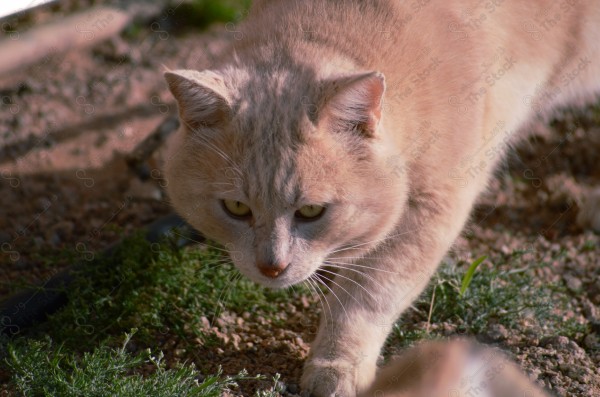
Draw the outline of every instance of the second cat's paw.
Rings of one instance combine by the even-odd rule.
[[[302,397],[355,397],[357,393],[356,375],[356,369],[350,364],[340,362],[324,361],[321,362],[309,361],[305,366],[301,382],[302,393]]]

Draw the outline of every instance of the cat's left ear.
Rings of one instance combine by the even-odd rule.
[[[231,110],[228,90],[221,75],[216,72],[208,70],[203,71],[187,70],[176,70],[174,71],[166,71],[164,75],[170,90],[177,101],[181,120],[189,128],[196,131],[204,127],[214,127],[224,122],[228,119]]]
[[[340,130],[351,130],[360,132],[365,137],[372,138],[376,136],[378,125],[382,115],[383,96],[385,91],[385,79],[383,74],[379,72],[368,72],[331,79],[325,82],[325,91],[323,111],[320,118],[332,123],[334,128]]]

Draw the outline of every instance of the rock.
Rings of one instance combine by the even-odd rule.
[[[562,348],[566,347],[569,343],[569,339],[567,337],[563,336],[548,336],[550,337],[545,337],[541,339],[540,344],[540,346],[545,347],[551,345],[556,348],[562,347],[560,348]]]
[[[595,349],[600,349],[600,342],[598,338],[597,334],[593,333],[592,334],[588,334],[584,339],[583,341],[583,345],[588,349],[592,349],[597,350]]]
[[[456,325],[445,322],[442,325],[442,329],[441,331],[444,336],[450,336],[456,334]]]
[[[62,221],[57,223],[48,229],[45,234],[46,236],[46,240],[51,244],[56,246],[63,241],[67,241],[73,233],[75,226],[73,222],[66,221]]]
[[[581,300],[581,304],[583,311],[584,314],[588,319],[593,320],[598,318],[598,310],[596,306],[588,299],[586,297],[582,297]]]
[[[134,198],[140,199],[144,199],[161,200],[162,194],[159,188],[154,184],[150,182],[143,182],[136,178],[131,181],[129,188],[125,195],[126,196],[130,196]]]
[[[583,195],[576,221],[578,226],[590,229],[597,233],[600,233],[600,188],[598,188],[584,195]]]
[[[580,359],[585,358],[586,354],[585,350],[580,347],[577,343],[571,340],[567,343],[566,349],[567,351],[573,354],[576,358]]]
[[[492,324],[488,326],[488,327],[484,335],[485,339],[494,342],[502,341],[507,339],[509,335],[508,331],[503,325],[499,324]]]
[[[287,391],[292,394],[296,394],[299,392],[299,388],[298,385],[291,383],[286,385],[286,391]]]
[[[564,363],[560,363],[558,367],[561,372],[566,373],[568,374],[571,370],[571,365]]]
[[[580,290],[582,286],[582,281],[578,278],[574,276],[569,274],[564,274],[563,278],[567,286],[567,288],[573,292],[576,292]]]
[[[547,177],[545,182],[548,188],[549,196],[548,205],[555,206],[568,205],[574,202],[578,202],[582,194],[582,189],[572,177],[563,173],[558,174]]]
[[[241,338],[239,334],[234,333],[234,334],[230,335],[232,336],[232,342],[236,350],[240,350],[239,343],[240,345],[241,339]]]
[[[542,372],[542,370],[538,368],[533,368],[529,370],[530,375],[530,379],[535,380],[539,379],[540,376]]]
[[[574,365],[569,368],[567,372],[566,372],[568,376],[580,382],[585,384],[590,382],[590,374],[588,369],[580,366]]]
[[[205,316],[201,316],[201,318],[200,318],[203,328],[209,330],[211,325],[209,320]]]
[[[558,386],[557,385],[554,389],[555,394],[558,396],[565,396],[566,394],[566,389],[562,387]]]
[[[593,332],[597,334],[600,334],[600,320],[592,320],[590,323],[592,331]]]

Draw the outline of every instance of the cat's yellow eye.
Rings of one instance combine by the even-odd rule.
[[[231,215],[235,217],[247,217],[251,215],[251,211],[249,207],[245,204],[241,202],[233,200],[229,200],[225,199],[226,200],[222,200],[223,206],[227,212]]]
[[[315,220],[319,218],[323,213],[326,207],[318,205],[305,205],[296,211],[295,216],[298,218],[305,220]]]

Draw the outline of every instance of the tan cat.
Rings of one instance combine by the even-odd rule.
[[[182,127],[166,166],[169,193],[176,210],[201,232],[230,249],[233,262],[245,276],[269,287],[284,287],[306,281],[316,289],[315,270],[339,271],[328,294],[318,335],[312,345],[302,380],[302,389],[317,396],[353,396],[369,387],[375,377],[377,357],[394,321],[418,296],[466,222],[474,202],[510,144],[521,138],[517,133],[528,120],[575,99],[591,100],[600,87],[600,1],[555,1],[449,0],[375,1],[291,0],[258,2],[240,27],[229,54],[204,71],[181,70],[164,73],[170,89],[178,102]]]

